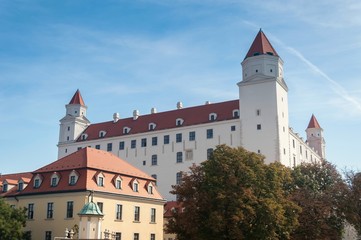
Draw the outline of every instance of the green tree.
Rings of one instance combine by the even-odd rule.
[[[1,197],[0,200],[0,239],[2,240],[6,240],[23,239],[23,227],[25,227],[26,221],[25,209],[23,208],[19,209],[15,208],[12,208],[9,204],[5,203],[3,199]]]
[[[277,163],[268,165],[264,164],[263,156],[247,151],[242,148],[232,148],[222,145],[216,148],[209,160],[191,168],[189,173],[184,175],[182,184],[174,186],[172,193],[177,195],[178,201],[182,208],[174,213],[174,217],[169,222],[167,226],[167,232],[176,233],[179,240],[190,239],[194,240],[209,239],[226,240],[255,239],[289,239],[291,233],[297,225],[297,215],[299,211],[299,207],[287,198],[287,188],[291,182],[290,170]]]
[[[344,215],[343,200],[347,190],[346,185],[335,166],[326,161],[321,161],[323,162],[304,164],[296,167],[292,172],[292,176],[294,180],[293,185],[293,189],[291,199],[301,207],[302,211],[298,219],[300,225],[292,235],[292,239],[300,240],[311,239],[329,240],[336,239],[342,239],[342,234],[344,227],[345,218]]]
[[[346,180],[348,188],[348,190],[347,195],[346,195],[344,204],[346,216],[347,221],[354,227],[358,235],[359,239],[361,239],[361,173],[359,172],[349,171],[345,173],[346,177]]]

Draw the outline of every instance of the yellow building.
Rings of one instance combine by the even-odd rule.
[[[78,214],[89,201],[90,192],[94,192],[92,199],[100,209],[101,215],[99,229],[91,228],[94,236],[98,234],[103,239],[108,232],[116,239],[142,239],[159,240],[163,239],[163,206],[165,201],[156,188],[155,179],[121,159],[110,153],[90,148],[84,148],[41,168],[31,173],[14,174],[4,175],[0,178],[2,189],[1,195],[11,206],[27,208],[27,216],[26,231],[31,231],[32,239],[38,240],[42,239],[49,240],[58,237],[64,237],[66,228],[71,229],[77,229],[78,234],[76,238],[86,230],[90,223],[81,222]]]

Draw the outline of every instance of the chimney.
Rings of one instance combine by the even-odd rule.
[[[133,120],[135,120],[140,116],[139,111],[140,110],[134,110],[133,113]]]
[[[182,102],[178,101],[180,102],[177,102],[177,109],[182,109],[183,107],[183,106]]]
[[[206,101],[205,104],[206,105],[208,105],[212,103],[210,101]]]
[[[157,113],[157,109],[153,107],[152,109],[151,107],[151,114],[153,114]]]
[[[114,113],[113,116],[113,122],[116,123],[120,118],[119,113]]]

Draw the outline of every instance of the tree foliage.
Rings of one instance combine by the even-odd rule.
[[[300,208],[287,198],[288,191],[291,180],[291,174],[289,169],[277,163],[266,165],[263,160],[263,156],[249,152],[241,148],[232,148],[222,145],[216,148],[209,160],[191,168],[189,173],[185,175],[181,184],[173,187],[172,193],[177,195],[179,201],[182,205],[182,211],[176,211],[167,226],[168,232],[177,233],[178,240],[192,239],[196,240],[207,239],[229,240],[252,239],[289,239],[291,233],[298,225],[297,218]]]
[[[9,204],[5,203],[3,199],[1,197],[0,199],[0,234],[1,240],[23,239],[23,227],[25,227],[26,221],[25,209],[23,208],[18,209],[16,208],[12,208]]]
[[[347,221],[354,227],[359,237],[360,240],[361,238],[361,173],[359,172],[349,171],[347,172],[346,173],[346,182],[348,187],[348,191],[346,196],[345,197],[345,212]]]
[[[342,177],[333,165],[326,161],[316,163],[302,164],[294,168],[292,172],[293,183],[292,185],[293,189],[291,199],[301,207],[302,211],[298,218],[300,225],[292,235],[292,239],[342,239],[342,235],[344,227],[345,218],[344,217],[344,197],[347,193],[347,189]]]

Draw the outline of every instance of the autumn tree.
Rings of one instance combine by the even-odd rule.
[[[349,224],[351,224],[355,229],[358,235],[359,239],[361,239],[361,173],[359,172],[351,171],[347,171],[345,174],[346,178],[346,182],[348,187],[347,195],[346,195],[344,204],[345,210],[346,218]]]
[[[300,224],[296,231],[292,233],[292,239],[298,240],[313,239],[325,240],[342,239],[342,234],[345,222],[343,205],[344,197],[347,191],[345,183],[335,166],[326,161],[315,163],[302,164],[294,168],[292,172],[293,184],[292,183],[293,189],[291,199],[301,207],[302,211],[299,216],[298,220]]]
[[[232,148],[222,145],[216,148],[209,160],[202,163],[198,166],[193,166],[188,173],[184,175],[182,183],[173,187],[172,193],[177,195],[178,202],[182,205],[181,210],[174,212],[174,216],[167,225],[167,232],[176,233],[179,240],[191,240],[214,239],[221,240],[260,239],[289,239],[291,233],[297,225],[297,215],[300,209],[292,201],[288,200],[286,188],[291,183],[290,170],[277,163],[265,165],[263,156],[247,151],[242,148]]]
[[[24,238],[26,234],[23,233],[23,227],[25,227],[26,220],[25,209],[23,208],[20,209],[16,208],[12,208],[9,204],[5,203],[3,199],[1,197],[0,200],[0,239],[3,240],[24,239]]]

